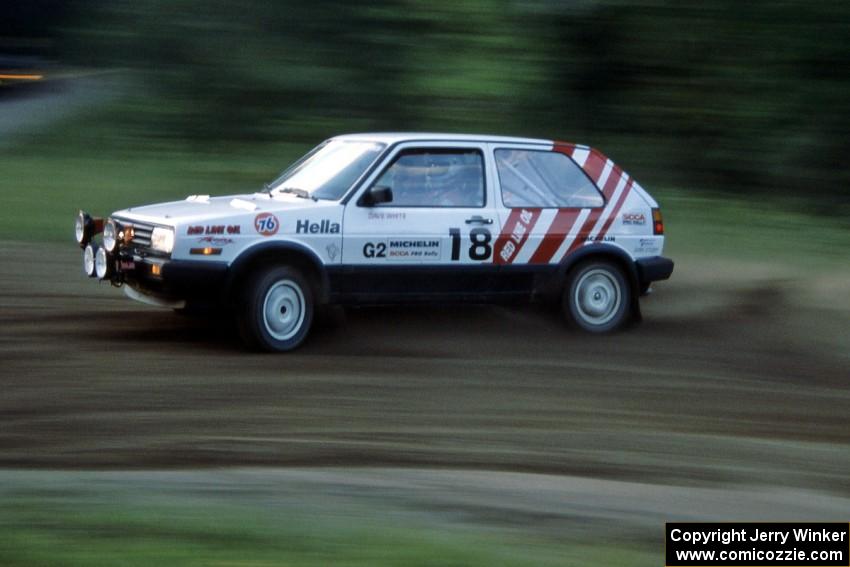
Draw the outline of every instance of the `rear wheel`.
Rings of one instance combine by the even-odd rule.
[[[313,294],[308,282],[298,270],[287,266],[279,266],[259,272],[249,279],[244,289],[239,314],[239,328],[241,337],[248,345],[262,350],[283,352],[295,349],[304,341],[312,324],[314,311]]]
[[[582,330],[593,333],[604,333],[613,331],[623,326],[628,320],[631,297],[631,290],[621,268],[610,262],[599,260],[582,263],[572,270],[566,286],[562,302],[565,315],[570,322]]]

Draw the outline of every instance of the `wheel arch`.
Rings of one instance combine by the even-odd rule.
[[[639,321],[641,317],[639,298],[640,290],[638,272],[633,258],[621,248],[610,244],[598,243],[591,243],[580,248],[563,259],[559,265],[558,274],[563,287],[568,285],[570,272],[577,266],[582,263],[594,260],[603,260],[612,262],[623,270],[631,291],[631,300],[630,309],[635,321]]]
[[[318,303],[326,303],[329,289],[329,279],[324,265],[318,255],[306,246],[293,242],[266,242],[251,247],[242,252],[231,264],[228,273],[224,288],[225,298],[233,297],[233,293],[239,290],[248,276],[263,266],[280,265],[289,265],[298,268],[312,285],[315,292],[315,298]]]

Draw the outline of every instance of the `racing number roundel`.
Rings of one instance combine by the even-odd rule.
[[[256,231],[263,236],[271,236],[277,233],[280,226],[280,222],[274,214],[266,212],[267,213],[260,213],[255,217],[254,224]]]

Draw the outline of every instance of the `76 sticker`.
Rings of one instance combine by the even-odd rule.
[[[258,214],[255,218],[254,223],[255,228],[258,233],[263,236],[271,236],[277,233],[280,227],[280,222],[274,214],[266,212]]]

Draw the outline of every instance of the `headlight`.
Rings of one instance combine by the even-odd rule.
[[[96,273],[95,266],[95,260],[97,245],[89,243],[85,248],[83,255],[83,266],[85,274],[90,277],[95,277]]]
[[[105,279],[112,275],[112,264],[108,255],[104,248],[98,248],[95,254],[95,270],[96,276],[100,279]]]
[[[172,252],[174,245],[174,229],[163,227],[154,227],[154,228],[151,234],[151,248],[169,254]]]
[[[115,222],[109,219],[104,226],[102,237],[103,245],[107,252],[114,252],[117,244],[117,228]]]

